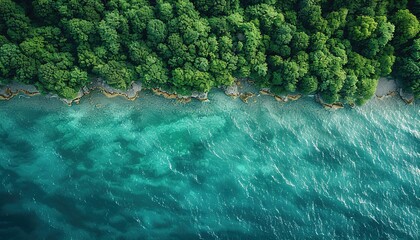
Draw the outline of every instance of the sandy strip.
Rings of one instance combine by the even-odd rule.
[[[383,77],[379,79],[376,91],[375,93],[376,97],[380,98],[388,96],[395,96],[398,91],[398,87],[396,81],[393,79],[383,78]]]

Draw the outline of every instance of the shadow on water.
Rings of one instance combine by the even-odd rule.
[[[382,219],[377,220],[372,216],[365,215],[358,209],[353,209],[358,206],[353,205],[347,206],[333,198],[329,197],[324,194],[322,194],[312,191],[301,197],[295,197],[294,205],[295,204],[304,211],[310,209],[312,205],[313,205],[321,219],[331,221],[338,218],[333,215],[341,215],[345,217],[347,221],[347,224],[341,225],[331,222],[331,226],[335,231],[339,238],[347,238],[349,234],[348,228],[353,229],[351,235],[366,239],[388,239],[390,235],[398,238],[399,239],[408,239],[412,237],[406,233],[389,227]],[[312,221],[305,223],[305,225],[314,227],[312,225],[317,223]],[[353,224],[349,223],[353,222]]]
[[[29,108],[19,109],[21,108],[15,108],[14,111],[14,116],[12,117],[15,127],[21,130],[27,131],[26,130],[34,129],[40,120],[44,117],[45,117],[45,113],[42,111],[36,110]],[[26,117],[30,115],[30,118]]]
[[[29,234],[33,232],[38,226],[39,219],[36,215],[36,214],[31,212],[21,213],[13,213],[2,211],[0,211],[0,233],[6,229],[10,229],[12,233],[16,230],[14,229],[19,229],[23,231],[24,233]],[[5,194],[0,194],[0,197],[8,197],[3,195]],[[1,238],[4,239],[8,239],[6,238]]]
[[[323,168],[327,167],[335,169],[347,163],[347,160],[341,155],[343,155],[343,151],[347,151],[344,149],[338,149],[337,147],[334,146],[330,147],[318,147],[317,151],[313,148],[311,152],[302,158],[303,159],[307,161],[307,162],[318,167]]]
[[[5,130],[3,126],[0,126],[0,139],[5,139],[9,137],[9,133],[6,129]]]
[[[17,165],[28,163],[35,160],[36,159],[36,155],[34,149],[34,147],[29,141],[23,140],[16,136],[11,135],[7,132],[3,132],[2,135],[0,149],[4,149],[8,151],[7,152],[11,153],[11,158],[14,160],[10,163],[14,166],[19,166]]]
[[[0,192],[0,239],[33,239],[35,230],[39,230],[41,228],[45,230],[44,235],[47,239],[52,236],[56,237],[61,235],[59,231],[54,229],[49,228],[47,224],[40,218],[37,215],[33,210],[23,209],[21,204],[29,199],[41,199],[47,194],[34,183],[28,181],[22,180],[18,174],[13,171],[0,167],[0,181],[5,184],[12,186],[10,192]]]
[[[263,130],[265,131],[261,131],[258,137],[258,142],[262,145],[267,145],[271,144],[271,142],[275,139],[275,135],[272,131],[268,130]]]
[[[179,239],[242,239],[274,239],[273,231],[280,232],[280,238],[295,238],[292,234],[298,232],[302,238],[348,238],[352,236],[369,239],[395,238],[410,239],[415,230],[399,231],[413,220],[411,216],[397,216],[418,208],[418,192],[415,187],[417,174],[410,174],[408,180],[392,172],[390,167],[401,165],[375,163],[374,154],[358,147],[337,143],[346,141],[342,136],[332,140],[331,135],[340,136],[340,128],[331,123],[333,128],[328,131],[321,131],[318,139],[328,139],[317,149],[301,149],[299,126],[282,122],[278,119],[253,118],[259,121],[237,121],[220,124],[211,131],[201,134],[203,127],[183,129],[171,126],[161,134],[163,154],[149,155],[136,149],[136,145],[123,136],[112,136],[110,148],[113,152],[105,156],[116,162],[109,162],[101,156],[93,157],[107,141],[97,141],[93,138],[79,137],[64,124],[52,131],[45,127],[46,144],[58,152],[70,166],[66,170],[73,172],[62,182],[55,182],[60,188],[51,188],[44,180],[41,185],[32,171],[24,172],[31,166],[27,161],[38,159],[33,144],[20,136],[14,136],[0,127],[1,150],[8,151],[3,155],[13,157],[13,166],[3,162],[0,168],[0,183],[5,187],[0,189],[0,239],[35,239],[34,234],[43,232],[39,239],[62,239],[68,237],[68,232],[75,230],[92,238],[124,238],[126,233],[135,229],[137,236],[153,239],[146,231],[152,229],[162,238]],[[286,182],[291,173],[286,165],[296,164],[283,157],[293,150],[292,154],[302,156],[307,163],[298,163],[294,166],[302,166],[317,170],[338,170],[333,173],[348,169],[348,174],[342,180],[351,182],[355,194],[363,194],[372,202],[371,206],[339,201],[338,196],[349,192],[335,187],[343,185],[340,179],[331,178],[332,182],[321,182],[326,188],[325,192],[316,192],[312,189],[298,193],[300,181],[295,181],[293,187]],[[177,117],[174,112],[166,112],[169,118],[163,118],[164,110],[144,116],[134,111],[129,118],[138,132],[127,136],[142,135],[141,130],[149,126],[153,132],[155,125],[170,125]],[[275,161],[284,175],[284,179],[272,179],[271,169],[259,168],[268,161]],[[309,111],[309,126],[321,126],[327,122],[318,119],[319,112],[313,114]],[[209,137],[216,148],[220,148],[222,144],[226,154],[218,158],[214,157],[213,150],[206,142]],[[17,120],[16,127],[32,128],[37,120]],[[400,138],[401,142],[415,142],[419,139],[411,132]],[[264,159],[262,149],[271,151],[277,144],[280,152],[269,153],[271,158]],[[390,202],[395,204],[395,210],[377,211]],[[313,230],[317,228],[325,232],[331,230],[331,235],[319,236]],[[246,159],[246,153],[253,158],[251,163],[238,164],[240,159]],[[368,143],[371,149],[379,149],[382,142]],[[303,123],[304,117],[284,120]],[[267,126],[254,127],[264,121],[271,121]],[[177,171],[171,171],[166,156],[171,156],[170,164]],[[323,181],[330,176],[320,175],[315,177]],[[13,168],[15,164],[27,164],[21,168]],[[315,212],[311,218],[305,216],[311,211]],[[46,221],[46,216],[52,216],[51,223]],[[113,123],[118,124],[128,119],[124,118]],[[53,193],[44,189],[58,189]],[[106,120],[100,122],[110,126]],[[116,152],[114,146],[121,146]],[[364,188],[369,183],[371,188]],[[386,193],[393,195],[384,197]]]
[[[129,165],[132,165],[139,164],[141,160],[145,158],[146,156],[147,155],[142,152],[137,150],[135,145],[134,145],[132,140],[128,140],[123,136],[119,136],[114,139],[113,143],[118,145],[120,147],[122,155],[124,156],[124,159],[120,159],[125,162]]]
[[[175,169],[178,171],[186,174],[191,173],[196,174],[201,172],[205,169],[202,169],[202,161],[204,160],[205,156],[205,155],[208,150],[203,142],[199,141],[189,144],[191,145],[187,148],[189,149],[187,154],[177,155],[172,157],[172,162],[175,166]]]
[[[219,239],[240,240],[253,240],[258,238],[262,240],[264,236],[262,236],[258,234],[252,233],[248,233],[248,234],[240,231],[228,230],[222,230],[220,231],[209,232],[207,231],[201,231],[198,233],[185,232],[183,233],[170,234],[170,239],[194,240],[199,239]]]
[[[123,218],[125,222],[124,224],[110,224],[108,218],[104,217],[106,215],[112,216],[121,214],[126,209],[122,206],[120,206],[115,202],[102,193],[107,192],[102,188],[97,186],[97,193],[93,193],[82,202],[78,199],[60,194],[49,194],[43,190],[36,184],[32,182],[23,180],[17,173],[0,167],[0,181],[12,186],[12,190],[10,193],[0,192],[0,239],[32,239],[34,230],[43,230],[43,235],[47,238],[56,239],[62,232],[49,227],[49,224],[45,223],[43,219],[39,218],[33,210],[23,209],[22,204],[30,199],[51,209],[55,209],[66,224],[70,224],[73,228],[85,231],[95,237],[105,237],[110,233],[105,230],[96,226],[109,226],[120,233],[124,233],[130,225],[135,224],[135,221],[129,216]]]
[[[62,156],[63,160],[67,161],[68,164],[75,165],[81,164],[88,169],[92,169],[94,165],[94,159],[89,157],[89,153],[95,149],[96,141],[93,139],[88,139],[78,142],[76,146],[70,146],[66,145],[66,139],[59,139],[54,145],[55,148],[58,154]]]
[[[103,216],[109,214],[107,215],[111,216],[120,212],[120,207],[113,202],[106,200],[102,197],[95,197],[91,201],[92,205],[78,202],[76,199],[60,195],[56,195],[47,196],[42,202],[46,204],[47,206],[56,210],[61,213],[61,217],[65,220],[66,223],[77,229],[83,230],[89,233],[95,237],[105,237],[107,234],[106,230],[94,226],[109,226],[108,219]],[[123,229],[117,229],[121,232],[127,229],[122,225]],[[90,211],[93,207],[96,211]]]

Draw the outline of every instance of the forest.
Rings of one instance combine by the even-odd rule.
[[[177,0],[8,0],[0,0],[0,84],[15,82],[35,85],[43,92],[51,92],[65,98],[74,98],[79,90],[94,78],[99,77],[115,88],[126,89],[132,81],[141,81],[144,87],[156,87],[183,95],[189,95],[193,91],[207,92],[212,88],[232,85],[236,79],[251,79],[259,88],[269,88],[273,93],[296,92],[307,94],[319,93],[326,102],[342,102],[361,105],[373,96],[379,77],[390,76],[398,79],[406,90],[413,93],[417,99],[420,95],[420,0]]]

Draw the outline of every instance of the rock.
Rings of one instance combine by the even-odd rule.
[[[108,85],[102,80],[99,78],[92,83],[87,86],[82,87],[79,91],[77,95],[74,99],[65,99],[61,98],[55,94],[51,94],[47,95],[47,98],[58,98],[66,104],[70,106],[74,103],[78,104],[83,96],[89,94],[92,90],[99,89],[102,93],[108,97],[122,96],[129,100],[135,100],[142,88],[140,82],[133,82],[130,87],[127,91],[116,89]],[[18,83],[14,83],[1,88],[0,89],[0,100],[8,100],[12,98],[20,93],[22,93],[28,96],[32,96],[40,94],[34,85],[27,85]]]
[[[344,108],[344,104],[340,102],[336,102],[338,103],[333,103],[332,105],[332,109],[339,109]]]
[[[72,105],[73,100],[69,100],[64,98],[60,98],[60,100],[64,103],[69,106],[73,106]]]
[[[5,87],[1,89],[0,90],[0,100],[9,100],[12,96],[10,88],[8,87],[9,86]]]
[[[64,103],[70,106],[74,103],[79,104],[82,97],[86,95],[90,94],[91,91],[95,90],[99,90],[107,97],[112,98],[118,96],[122,96],[129,100],[135,100],[138,96],[138,94],[141,90],[141,84],[139,83],[134,82],[131,84],[129,89],[125,91],[113,88],[107,84],[102,80],[99,77],[95,82],[91,83],[87,86],[82,87],[79,91],[77,95],[74,99],[66,99],[60,98]],[[49,96],[50,98],[57,97],[59,97],[56,94]]]
[[[289,99],[293,101],[295,101],[301,98],[302,95],[301,94],[297,94],[295,95],[287,95],[287,99]]]
[[[1,94],[0,95],[0,100],[9,100],[9,97],[5,95]]]
[[[235,85],[229,86],[225,88],[225,94],[232,97],[236,97],[240,95],[239,90],[238,92],[238,87],[235,83]]]
[[[344,108],[344,104],[340,102],[335,102],[337,103],[328,104],[326,103],[322,104],[324,108],[329,109],[335,110],[339,109]]]
[[[335,110],[339,109],[344,108],[344,104],[340,102],[337,102],[330,104],[324,102],[319,94],[316,94],[316,101],[321,104],[324,108],[329,109]]]
[[[256,94],[249,92],[244,93],[240,94],[240,98],[244,103],[248,103],[249,98],[256,96],[254,95]]]
[[[274,95],[275,100],[279,102],[287,102],[288,100],[288,98],[284,96],[276,95]]]
[[[191,102],[191,97],[185,96],[181,96],[183,97],[179,97],[178,96],[177,101],[183,103],[187,103]]]
[[[376,89],[375,96],[380,99],[385,98],[383,97],[395,96],[395,95],[397,91],[397,84],[395,80],[394,79],[380,78]]]
[[[4,87],[0,89],[0,100],[8,100],[14,97],[20,93],[22,93],[28,96],[34,96],[40,94],[40,92],[34,87],[36,86],[17,83],[12,83],[12,84],[5,86]]]
[[[163,94],[162,94],[165,98],[170,99],[177,99],[177,94],[171,93],[163,92]]]
[[[131,89],[136,92],[138,92],[142,90],[142,86],[141,82],[133,82],[131,85]]]
[[[63,102],[69,106],[70,106],[74,103],[79,104],[81,99],[85,94],[84,93],[83,89],[84,88],[80,89],[77,95],[74,99],[70,99],[60,98],[62,102]]]
[[[191,102],[192,98],[195,98],[201,101],[208,101],[208,93],[204,92],[200,92],[196,91],[192,92],[191,96],[187,96],[179,95],[175,93],[169,93],[165,91],[158,88],[152,88],[153,93],[157,95],[162,96],[168,99],[176,99],[180,102],[185,103]]]
[[[191,102],[192,98],[195,98],[201,101],[208,101],[208,93],[204,92],[200,92],[196,91],[192,92],[191,96],[187,96],[179,95],[175,93],[169,93],[165,91],[158,88],[152,88],[153,93],[157,95],[162,96],[168,99],[176,99],[180,102],[185,103]]]
[[[270,91],[268,88],[264,88],[262,89],[258,92],[262,95],[274,96]]]
[[[208,101],[208,93],[204,92],[200,92],[194,91],[191,96],[193,98],[195,98],[201,101]]]
[[[397,91],[391,91],[393,92],[389,92],[386,96],[388,97],[392,97],[397,95]]]
[[[152,88],[153,93],[160,96],[160,95],[168,99],[176,99],[177,97],[177,95],[173,93],[169,93],[158,88]]]
[[[402,89],[400,89],[399,94],[401,98],[405,103],[410,105],[413,104],[415,99],[413,94],[411,93],[404,92],[404,90]]]
[[[73,99],[69,99],[61,98],[56,94],[50,96],[49,98],[58,98],[63,102],[69,106],[72,106],[73,103],[79,104],[81,99],[85,94],[84,93],[83,88],[81,88],[78,93],[76,97]]]
[[[154,94],[159,96],[162,95],[162,91],[160,89],[156,88],[152,88],[152,91]]]
[[[84,95],[86,95],[90,94],[90,89],[86,86],[85,85],[82,89]]]
[[[131,88],[126,92],[126,98],[133,101],[133,100],[137,99],[138,96],[140,91],[142,90],[142,86],[140,82],[134,82],[131,84]]]
[[[111,98],[114,97],[118,96],[122,96],[129,100],[135,100],[138,96],[138,95],[142,88],[140,82],[132,82],[129,87],[126,91],[114,88],[105,83],[102,79],[97,79],[97,81],[93,83],[89,89],[90,90],[98,89],[106,96]]]

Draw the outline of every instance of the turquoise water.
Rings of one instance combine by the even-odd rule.
[[[130,102],[120,98],[108,99],[96,93],[83,99],[80,105],[68,107],[56,100],[43,97],[17,98],[0,104],[0,239],[283,239],[420,239],[420,105],[407,106],[397,99],[373,100],[363,107],[332,112],[323,109],[309,98],[286,104],[276,102],[265,96],[255,97],[246,105],[238,99],[232,100],[217,91],[210,95],[211,102],[183,104],[142,92],[140,99]]]

